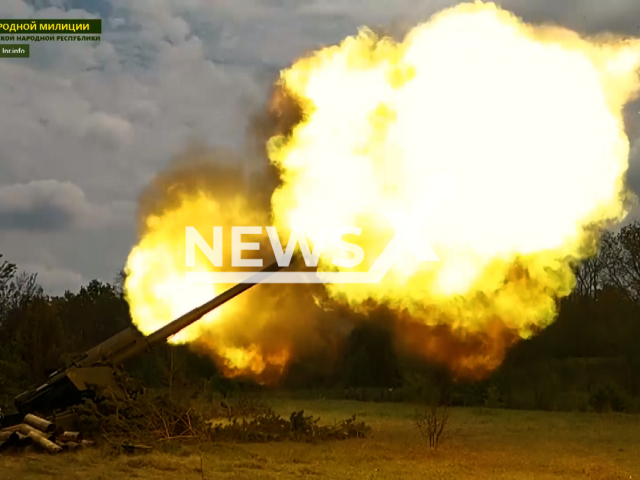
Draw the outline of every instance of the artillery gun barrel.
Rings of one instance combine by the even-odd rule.
[[[94,387],[110,388],[117,389],[113,377],[113,367],[146,352],[200,319],[207,314],[260,282],[257,274],[244,282],[236,285],[202,305],[181,316],[148,336],[142,335],[135,327],[131,326],[84,353],[82,357],[75,360],[70,366],[52,373],[45,384],[34,390],[29,390],[17,396],[15,400],[16,407],[22,416],[34,412],[48,412],[79,403],[87,394],[91,395]],[[261,270],[260,274],[276,272],[285,267],[275,262]],[[0,425],[5,424],[10,425],[20,420],[20,416],[11,415],[10,418],[0,416]]]
[[[251,282],[251,277],[248,282],[237,284],[204,304],[192,310],[151,334],[147,338],[148,343],[152,346],[167,340],[170,336],[174,335],[215,309],[247,290],[260,282],[256,281]],[[260,273],[275,272],[283,268],[276,261],[263,269]]]
[[[111,359],[111,363],[115,365],[120,363],[158,345],[197,321],[207,314],[260,282],[257,280],[252,283],[251,278],[246,282],[237,284],[209,301],[197,307],[157,330],[144,338],[144,342],[136,342],[131,344],[130,348],[124,350],[116,353]],[[280,266],[277,262],[274,262],[263,269],[260,273],[273,273],[280,270],[285,267]]]

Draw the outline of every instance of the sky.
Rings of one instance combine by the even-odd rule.
[[[397,32],[426,19],[435,12],[460,2],[437,0],[1,0],[0,18],[103,18],[103,34],[100,43],[48,42],[32,43],[30,59],[0,59],[0,241],[0,254],[23,270],[38,273],[38,282],[52,295],[75,290],[93,279],[113,281],[136,241],[135,216],[137,198],[145,185],[193,140],[241,151],[247,140],[250,117],[264,105],[274,76],[299,56],[318,46],[337,43],[363,26],[381,26]],[[497,3],[532,22],[549,21],[590,33],[609,31],[640,36],[640,2],[636,0],[506,0]],[[632,149],[629,185],[640,194],[640,105],[631,105],[628,116]]]

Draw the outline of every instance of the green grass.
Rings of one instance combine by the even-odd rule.
[[[453,409],[451,413],[450,438],[436,451],[430,451],[427,442],[421,438],[411,420],[416,407],[405,404],[362,403],[350,401],[277,399],[272,406],[277,412],[287,416],[296,408],[322,417],[322,423],[337,421],[356,413],[373,428],[372,438],[317,444],[272,443],[268,444],[202,444],[200,453],[197,445],[171,447],[140,455],[109,456],[97,449],[51,457],[43,455],[0,456],[0,478],[8,480],[64,478],[70,480],[85,480],[121,478],[156,479],[216,479],[220,478],[251,479],[323,478],[332,479],[581,479],[627,479],[640,477],[640,416],[616,414],[562,413],[473,409]]]

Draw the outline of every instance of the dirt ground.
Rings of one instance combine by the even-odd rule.
[[[473,409],[452,409],[449,437],[437,451],[431,451],[411,421],[415,406],[400,404],[382,404],[321,400],[310,401],[278,400],[272,407],[284,416],[299,408],[322,417],[322,424],[337,421],[356,413],[373,428],[371,438],[331,442],[316,445],[288,443],[253,444],[209,444],[176,446],[158,445],[152,453],[132,455],[109,455],[106,450],[96,449],[53,456],[30,454],[19,456],[0,456],[0,479],[8,480],[65,478],[69,480],[126,479],[284,479],[288,478],[369,479],[619,479],[640,478],[640,416],[616,414],[558,413]]]

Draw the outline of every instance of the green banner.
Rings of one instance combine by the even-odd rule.
[[[26,19],[19,20],[11,19],[0,19],[0,34],[7,33],[34,33],[41,34],[54,33],[83,34],[87,33],[96,34],[102,34],[102,19],[82,19],[78,20],[64,19],[38,19],[34,20]]]
[[[0,58],[28,58],[30,55],[30,48],[29,44],[2,44],[0,47]]]

